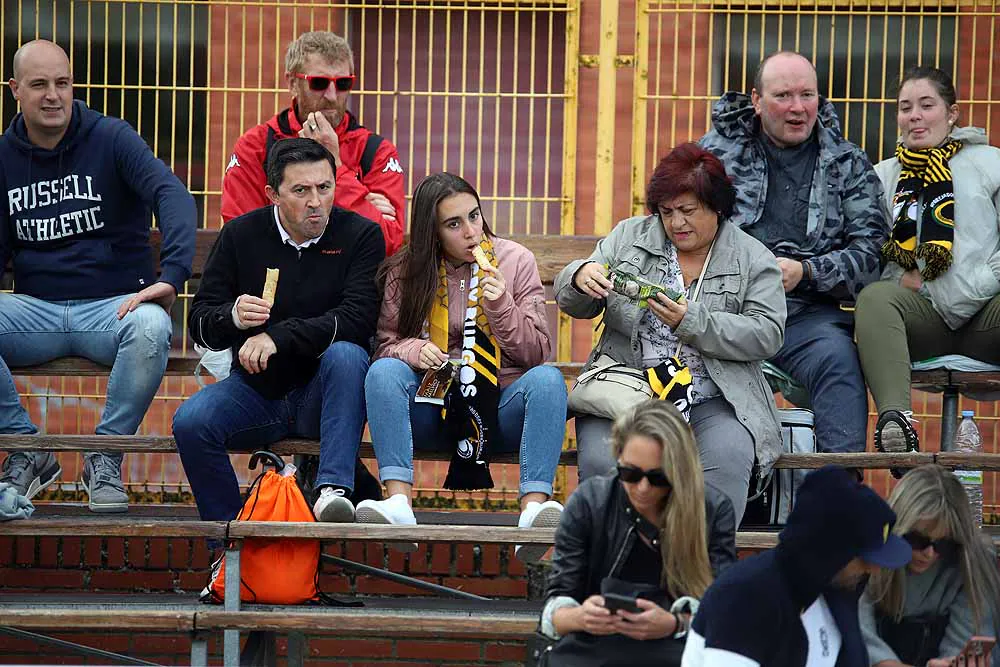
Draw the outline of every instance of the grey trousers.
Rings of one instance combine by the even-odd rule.
[[[753,439],[750,433],[737,418],[730,404],[721,396],[692,407],[690,422],[695,435],[706,482],[716,487],[730,499],[733,505],[738,527],[746,507],[748,491],[755,455]],[[612,420],[593,416],[579,416],[575,418],[578,453],[578,473],[580,482],[593,475],[608,474],[614,470],[616,462],[612,455],[610,440]]]

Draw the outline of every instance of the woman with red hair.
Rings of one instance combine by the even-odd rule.
[[[737,526],[742,517],[754,463],[766,472],[782,449],[774,398],[762,374],[760,362],[772,356],[782,345],[786,312],[784,291],[774,255],[763,245],[730,222],[736,194],[721,162],[708,151],[690,142],[677,147],[655,168],[646,191],[649,214],[621,221],[587,259],[576,260],[562,270],[555,283],[557,304],[570,317],[588,319],[602,316],[603,331],[570,397],[570,411],[576,418],[580,479],[607,472],[615,466],[608,440],[613,419],[631,404],[651,396],[671,401],[687,416],[695,434],[706,482],[719,488],[734,504]],[[618,389],[637,380],[640,391]],[[585,386],[596,380],[601,389]],[[623,382],[613,386],[607,382],[617,378]]]

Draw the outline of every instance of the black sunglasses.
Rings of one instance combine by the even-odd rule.
[[[301,73],[293,73],[294,77],[307,80],[310,90],[319,92],[327,90],[332,82],[336,89],[341,92],[350,91],[354,85],[355,77],[354,75],[335,77],[330,77],[318,75],[308,75]]]
[[[618,474],[621,480],[628,483],[639,483],[645,477],[651,485],[656,487],[672,489],[672,484],[661,469],[643,470],[639,467],[621,464],[617,464],[617,468]]]
[[[957,554],[962,545],[950,538],[943,538],[935,540],[931,540],[928,536],[916,531],[912,531],[903,535],[903,539],[907,541],[914,550],[924,550],[929,546],[933,546],[938,555],[945,559],[949,559]]]

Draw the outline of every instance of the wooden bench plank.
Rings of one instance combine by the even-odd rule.
[[[538,622],[538,613],[440,612],[367,611],[362,608],[337,609],[332,608],[321,611],[305,611],[283,607],[280,614],[269,611],[201,611],[196,613],[195,626],[200,631],[228,629],[276,631],[302,631],[359,636],[421,636],[427,638],[446,636],[482,636],[516,638],[525,638],[533,633]]]
[[[72,376],[92,377],[97,376],[107,376],[111,368],[81,357],[64,357],[35,366],[13,368],[12,373],[17,376],[51,376],[55,377]],[[194,374],[199,357],[190,355],[184,356],[178,352],[169,358],[165,372],[165,376],[185,376]]]
[[[132,518],[125,514],[100,518],[75,517],[71,518],[43,518],[0,522],[0,535],[36,537],[76,537],[83,536],[128,537],[167,537],[190,538],[208,537],[222,539],[226,536],[227,523],[220,521],[207,521],[176,519],[160,519],[154,520]]]
[[[774,464],[774,468],[785,469],[812,469],[821,467],[828,464],[846,467],[877,469],[883,469],[895,467],[913,467],[934,462],[936,454],[932,452],[910,453],[890,453],[865,452],[861,453],[822,453],[800,454],[782,454]],[[1000,455],[989,455],[995,457],[995,464],[1000,464]]]
[[[118,630],[123,629],[189,632],[195,629],[195,611],[175,611],[129,608],[118,613],[111,613],[107,610],[98,610],[74,608],[13,608],[4,606],[0,615],[0,623],[18,628],[59,629],[63,630],[96,629]]]
[[[488,544],[553,544],[555,528],[520,528],[507,526],[455,525],[416,525],[412,526],[342,523],[307,523],[235,521],[229,524],[228,538],[279,538],[388,542],[454,542]]]

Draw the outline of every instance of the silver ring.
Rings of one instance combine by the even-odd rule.
[[[314,122],[310,124],[310,129],[315,132],[316,131],[318,130],[318,125]]]

